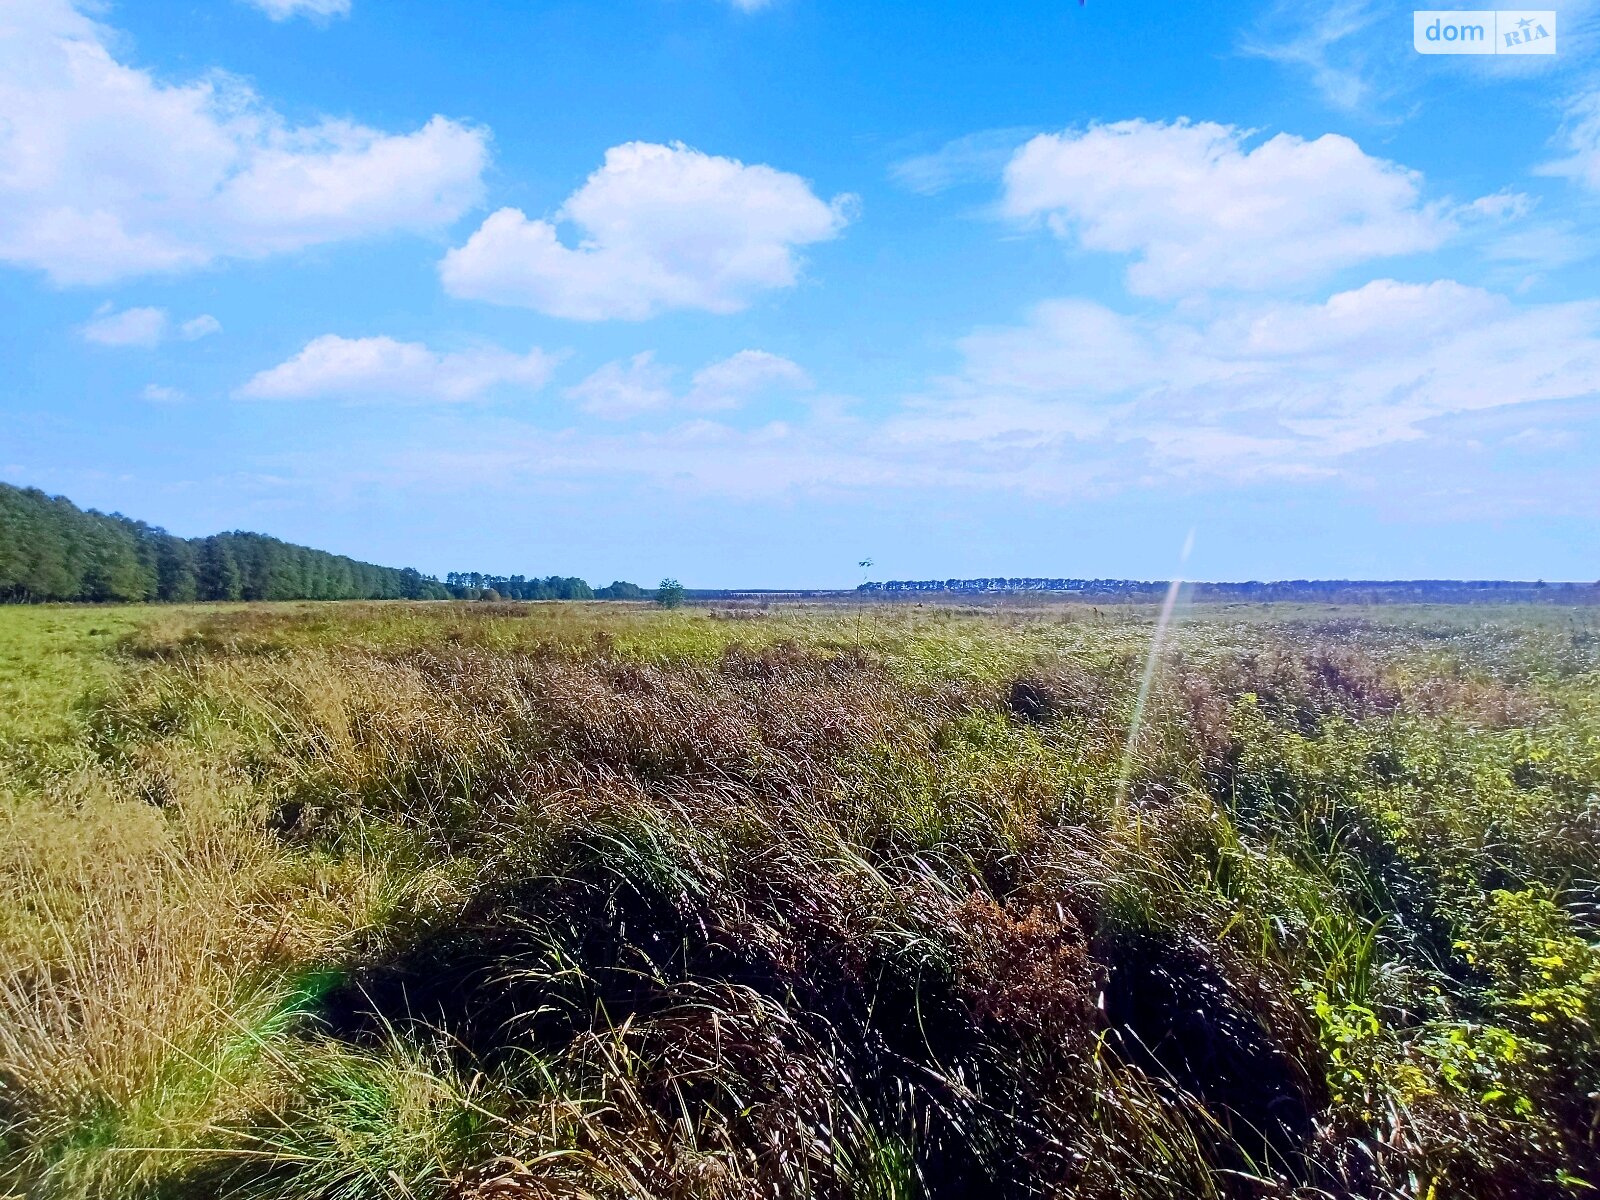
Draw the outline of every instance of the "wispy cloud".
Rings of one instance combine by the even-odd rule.
[[[814,384],[806,371],[788,358],[760,350],[744,350],[696,370],[686,392],[680,393],[676,388],[677,369],[657,362],[652,351],[602,365],[579,383],[565,390],[565,395],[587,413],[609,420],[620,420],[657,412],[712,412],[733,410],[772,393],[809,389]]]
[[[1401,120],[1422,101],[1424,84],[1444,76],[1455,86],[1475,84],[1487,86],[1538,75],[1555,78],[1586,70],[1600,42],[1600,0],[1570,0],[1559,9],[1559,55],[1488,55],[1419,57],[1413,48],[1412,5],[1393,0],[1277,0],[1238,38],[1239,53],[1274,61],[1307,81],[1330,107],[1372,119]]]
[[[1558,140],[1565,156],[1543,165],[1538,170],[1544,174],[1568,178],[1600,196],[1600,86],[1575,97],[1566,106],[1565,119]]]
[[[256,400],[333,399],[372,402],[459,402],[479,399],[506,386],[528,394],[545,385],[560,357],[535,348],[521,355],[492,346],[478,346],[455,352],[438,352],[423,344],[379,336],[352,339],[330,334],[313,339],[296,356],[256,375],[236,391],[238,398]]]
[[[113,312],[108,306],[102,306],[96,316],[80,328],[81,336],[87,341],[101,346],[151,348],[159,344],[167,334],[169,318],[165,309],[153,307],[135,307]]]
[[[207,313],[182,322],[174,331],[168,310],[156,307],[133,307],[118,311],[108,303],[100,307],[93,318],[79,329],[81,336],[89,342],[103,346],[152,348],[162,343],[174,334],[184,340],[192,341],[220,332],[221,322]]]
[[[1423,285],[1379,280],[1319,302],[1259,301],[1230,305],[1204,318],[1182,313],[1130,317],[1090,302],[1061,300],[1039,305],[1023,325],[976,333],[962,343],[965,366],[915,414],[902,418],[902,437],[932,437],[996,454],[1027,446],[1039,451],[1068,437],[1083,458],[1142,443],[1144,468],[1160,475],[1337,474],[1348,455],[1425,438],[1428,423],[1453,415],[1600,393],[1600,301],[1522,306],[1491,292],[1446,280]]]
[[[1579,446],[1564,425],[1600,392],[1600,301],[1523,306],[1492,292],[1445,280],[1423,285],[1381,279],[1318,302],[1253,299],[1208,308],[1128,315],[1080,298],[1038,304],[1017,324],[975,331],[959,343],[960,367],[884,410],[859,404],[808,405],[792,418],[739,423],[690,412],[672,370],[648,354],[606,365],[566,394],[599,416],[653,415],[657,420],[611,429],[515,419],[461,422],[418,445],[362,455],[373,475],[397,486],[456,488],[464,479],[567,488],[610,478],[664,494],[776,502],[795,497],[981,493],[1063,501],[1141,492],[1316,485],[1370,491],[1374,479],[1391,481],[1387,503],[1437,503],[1442,470],[1469,487],[1466,425],[1495,413],[1507,453],[1559,455]]]
[[[178,329],[179,336],[186,340],[197,340],[220,332],[222,328],[220,321],[210,314],[203,314],[183,322]]]
[[[672,381],[675,373],[673,369],[655,361],[654,352],[645,351],[628,359],[606,363],[579,383],[566,389],[565,395],[587,413],[609,420],[619,420],[666,408],[673,400]]]
[[[814,386],[809,374],[796,363],[784,357],[761,350],[743,350],[727,358],[711,363],[695,372],[686,401],[688,407],[702,411],[734,410],[765,393],[808,389]]]
[[[274,21],[284,21],[297,16],[309,17],[314,21],[324,21],[336,16],[347,16],[351,10],[351,0],[247,0],[251,5],[263,12]]]
[[[967,183],[990,183],[999,178],[1017,148],[1038,132],[1037,128],[1018,126],[981,131],[951,140],[932,152],[910,156],[891,164],[890,175],[897,182],[915,193],[932,196]]]
[[[1280,3],[1269,9],[1265,17],[1239,42],[1242,54],[1263,58],[1306,73],[1312,85],[1331,106],[1345,110],[1364,109],[1389,93],[1388,73],[1382,65],[1393,57],[1386,47],[1377,46],[1369,35],[1376,29],[1390,29],[1395,23],[1384,20],[1391,6],[1376,0],[1327,0],[1310,3]]]

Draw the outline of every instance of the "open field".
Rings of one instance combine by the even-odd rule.
[[[1547,1197],[1587,1195],[1600,1175],[1600,611],[1203,606],[1179,619],[1139,704],[1154,618],[1148,609],[807,606],[669,612],[627,605],[310,604],[0,610],[0,1196],[468,1200],[641,1197]]]

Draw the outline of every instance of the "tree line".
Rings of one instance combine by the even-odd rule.
[[[621,581],[594,591],[581,579],[552,576],[543,579],[455,572],[442,581],[411,568],[382,567],[244,530],[187,539],[125,516],[81,509],[65,497],[0,483],[0,602],[88,601],[98,602],[391,599],[642,599],[645,590]]]
[[[487,575],[477,572],[448,572],[445,578],[445,586],[455,597],[470,599],[501,599],[527,601],[566,600],[640,600],[648,598],[650,594],[638,585],[620,580],[601,588],[593,589],[581,578],[552,575],[542,578],[518,575],[506,576]]]

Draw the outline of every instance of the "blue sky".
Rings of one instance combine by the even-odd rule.
[[[395,0],[213,0],[209,3],[0,1],[0,476],[191,534],[243,527],[393,565],[729,586],[853,585],[868,555],[879,579],[979,575],[1167,576],[1191,528],[1197,577],[1600,577],[1600,68],[1595,0],[1560,8],[1556,56],[1421,57],[1412,51],[1412,9],[1370,1],[1240,5],[672,0],[436,4]]]

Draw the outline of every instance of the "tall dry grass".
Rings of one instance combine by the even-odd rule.
[[[373,605],[296,606],[150,624],[126,643],[117,684],[82,707],[68,750],[10,759],[0,856],[0,1112],[6,1120],[3,1177],[18,1195],[336,1197],[1577,1195],[1596,1174],[1600,960],[1594,942],[1600,741],[1590,642],[1552,629],[1200,622],[1181,629],[1160,669],[1126,790],[1118,777],[1149,630],[1137,620],[1054,613],[784,613],[734,622],[688,613]]]

